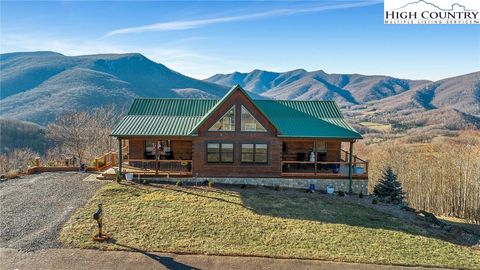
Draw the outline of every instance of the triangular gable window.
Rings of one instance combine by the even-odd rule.
[[[230,110],[225,113],[209,130],[210,131],[234,131],[235,129],[235,106],[233,106]]]
[[[243,105],[241,108],[241,131],[254,132],[266,132],[266,130],[263,126]]]

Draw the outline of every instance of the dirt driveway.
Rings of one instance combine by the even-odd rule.
[[[0,183],[0,247],[31,251],[33,250],[62,247],[58,239],[60,231],[64,224],[77,208],[85,204],[93,195],[96,190],[105,183],[98,181],[83,181],[89,174],[73,172],[66,173],[45,173],[26,176]]]

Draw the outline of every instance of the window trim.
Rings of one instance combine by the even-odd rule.
[[[248,110],[242,103],[240,113],[240,131],[243,132],[255,132],[264,133],[268,132],[268,131],[262,123],[254,116],[250,110]],[[244,130],[243,127],[243,120],[242,116],[243,112],[243,109],[256,121],[260,124],[259,125],[265,130]]]
[[[234,104],[233,106],[228,109],[225,113],[214,122],[208,129],[209,132],[235,132],[236,130],[236,114],[237,116],[236,109],[236,105]],[[233,129],[231,130],[212,130],[213,126],[222,119],[232,110],[233,110]]]
[[[240,143],[240,164],[257,165],[268,165],[270,162],[270,143],[266,142],[244,142]],[[245,144],[253,144],[254,148],[253,149],[253,162],[246,161],[242,161],[242,146]],[[267,158],[266,162],[257,162],[256,159],[256,149],[257,144],[263,144],[267,146],[267,150],[266,157]]]
[[[235,161],[235,144],[234,142],[226,141],[218,142],[220,141],[208,141],[206,142],[205,143],[205,162],[208,164],[233,164]],[[208,149],[208,145],[211,144],[218,144],[219,146],[218,159],[220,161],[209,161],[208,158],[208,153],[209,155]],[[224,144],[231,144],[232,146],[232,161],[222,161],[222,145]]]

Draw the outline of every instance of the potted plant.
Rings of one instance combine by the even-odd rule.
[[[331,184],[327,186],[327,193],[329,194],[333,194],[334,193],[334,189],[333,184],[332,186]]]

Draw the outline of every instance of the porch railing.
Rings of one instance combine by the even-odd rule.
[[[334,176],[349,176],[349,152],[342,149],[340,157],[340,161],[318,161],[314,162],[310,161],[306,161],[286,160],[282,161],[282,175],[301,176],[329,175]],[[362,159],[354,155],[352,157],[352,176],[368,176],[368,161]]]
[[[102,171],[115,166],[118,165],[118,152],[114,151],[109,151],[111,152],[104,153],[103,155],[96,158],[92,161],[93,165],[94,166],[96,171]],[[125,146],[122,149],[123,153],[127,153],[129,147]]]
[[[129,172],[141,174],[164,175],[191,175],[192,171],[192,160],[158,160],[136,159],[129,159],[125,164],[124,168]]]

